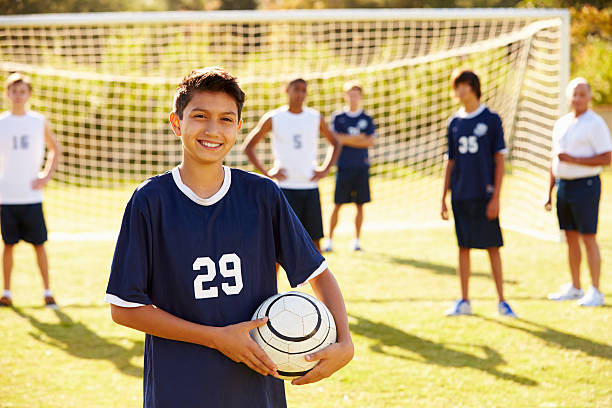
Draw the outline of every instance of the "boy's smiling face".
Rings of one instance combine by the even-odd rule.
[[[183,119],[179,118],[175,112],[171,113],[170,120],[174,133],[182,139],[184,154],[184,160],[203,165],[208,165],[217,163],[222,164],[223,159],[235,143],[237,134],[243,122],[238,118],[238,109],[236,101],[231,96],[224,92],[199,91],[201,92],[194,92],[191,99],[183,111]]]

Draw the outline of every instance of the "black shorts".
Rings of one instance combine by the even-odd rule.
[[[561,230],[572,230],[577,231],[582,234],[595,234],[597,231],[599,203],[601,192],[601,182],[599,176],[570,180],[559,180],[557,191],[557,214],[559,225]]]
[[[289,189],[281,188],[282,191],[294,211],[313,241],[317,241],[324,237],[322,219],[321,206],[319,192],[318,188],[312,189]]]
[[[503,240],[499,223],[499,218],[492,220],[488,220],[486,216],[486,207],[489,199],[475,199],[473,200],[452,200],[452,206],[455,222],[456,233],[459,247],[484,249],[494,247],[499,247],[503,246]]]
[[[34,204],[4,204],[0,205],[0,214],[1,232],[4,243],[8,245],[17,244],[20,239],[35,245],[40,245],[47,241],[47,230],[43,214],[42,203]]]
[[[334,198],[335,204],[353,203],[362,204],[371,201],[369,182],[369,167],[358,167],[356,168],[339,168],[336,177],[336,182]]]

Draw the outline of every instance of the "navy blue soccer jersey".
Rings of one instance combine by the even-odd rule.
[[[151,304],[182,319],[209,326],[224,326],[250,320],[253,313],[263,300],[277,293],[276,261],[282,265],[292,286],[298,286],[327,268],[325,260],[317,251],[278,187],[270,179],[224,166],[224,181],[220,190],[209,199],[202,199],[182,183],[178,168],[151,178],[138,187],[127,205],[115,251],[105,301],[124,307],[135,307]],[[144,407],[286,407],[283,381],[270,376],[263,376],[214,349],[190,343],[165,339],[146,334],[143,383]]]
[[[375,137],[376,128],[372,118],[361,110],[356,112],[345,111],[341,113],[335,113],[332,117],[330,128],[334,132],[352,135],[356,135],[363,133],[372,137]],[[369,167],[368,148],[359,148],[348,146],[343,146],[337,164],[337,168]]]
[[[448,158],[454,160],[454,165],[451,176],[452,200],[486,199],[491,197],[494,187],[494,170],[495,166],[494,157],[495,153],[505,153],[506,149],[501,118],[482,104],[476,111],[468,114],[462,109],[449,120],[447,136],[448,142]]]

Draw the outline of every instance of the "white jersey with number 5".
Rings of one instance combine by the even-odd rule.
[[[0,204],[32,204],[42,202],[43,198],[42,190],[36,190],[32,188],[32,183],[38,176],[44,158],[45,146],[45,139],[44,132],[45,120],[44,116],[36,112],[28,111],[25,115],[17,116],[8,111],[0,114]]]
[[[281,188],[296,189],[312,189],[317,187],[317,182],[311,181],[317,162],[317,153],[319,138],[320,113],[312,108],[304,107],[301,113],[297,114],[289,112],[287,105],[272,111],[272,147],[275,160],[275,167],[285,169],[287,179],[277,182]]]

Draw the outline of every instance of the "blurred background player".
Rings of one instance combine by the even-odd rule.
[[[289,82],[285,89],[290,103],[265,114],[244,141],[243,149],[249,160],[263,175],[277,180],[279,186],[308,233],[316,247],[320,251],[320,239],[324,237],[323,230],[320,197],[318,187],[318,180],[326,176],[338,158],[341,146],[326,124],[322,115],[314,109],[303,106],[307,93],[307,84],[304,79],[298,78]],[[255,146],[270,132],[272,133],[271,142],[275,160],[273,169],[267,170],[256,155]],[[317,154],[320,132],[325,137],[331,146],[321,167],[317,167]]]
[[[459,274],[462,298],[456,301],[446,314],[451,316],[472,314],[468,291],[470,272],[470,248],[486,249],[489,255],[492,272],[499,298],[498,310],[501,315],[512,317],[516,315],[506,301],[503,292],[502,264],[499,249],[503,244],[499,220],[499,206],[501,185],[504,171],[504,155],[506,151],[501,118],[480,102],[481,93],[479,77],[471,71],[462,71],[453,76],[452,83],[455,96],[463,106],[448,122],[448,158],[446,162],[444,184],[441,207],[441,215],[444,220],[448,220],[448,212],[445,201],[448,189],[452,191],[451,200],[459,249]]]
[[[44,302],[49,307],[57,307],[49,286],[48,262],[44,244],[47,239],[47,231],[42,208],[43,195],[42,190],[50,180],[57,166],[61,152],[59,146],[47,120],[39,113],[27,109],[26,104],[31,95],[31,80],[18,72],[9,76],[6,82],[6,95],[10,105],[10,110],[0,114],[0,213],[1,231],[4,243],[3,259],[4,292],[0,300],[0,306],[12,306],[10,282],[13,265],[13,248],[21,240],[31,243],[34,247],[44,287]],[[44,170],[40,172],[45,153],[45,145],[49,152]]]
[[[599,289],[601,257],[596,237],[601,186],[599,174],[603,165],[610,165],[612,145],[609,130],[601,117],[588,108],[591,97],[591,89],[585,78],[576,78],[567,85],[567,96],[571,103],[571,112],[561,117],[555,124],[553,131],[553,155],[549,191],[545,208],[550,212],[552,190],[558,178],[557,193],[557,213],[560,229],[564,231],[568,247],[568,257],[572,282],[562,286],[559,292],[549,294],[548,298],[552,300],[566,300],[579,299],[578,303],[583,306],[604,306],[604,297]],[[585,295],[581,288],[580,275],[581,251],[580,238],[585,247],[592,285]]]
[[[355,238],[351,244],[351,248],[356,251],[361,249],[359,240],[363,221],[363,204],[371,201],[369,182],[369,165],[368,148],[373,146],[375,142],[375,126],[372,118],[361,109],[361,105],[363,94],[362,86],[356,81],[346,82],[343,88],[345,100],[347,104],[343,112],[337,112],[333,115],[330,126],[343,147],[337,165],[337,171],[334,199],[335,205],[330,220],[329,238],[325,242],[323,251],[332,251],[332,239],[338,220],[339,211],[342,204],[353,202],[356,204],[355,229]]]

